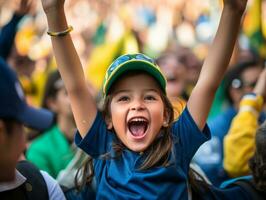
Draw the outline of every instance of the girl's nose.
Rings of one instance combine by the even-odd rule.
[[[145,109],[145,106],[144,105],[141,101],[137,100],[139,101],[135,101],[132,103],[131,110],[135,110],[140,111]]]

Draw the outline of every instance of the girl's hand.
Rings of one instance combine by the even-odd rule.
[[[244,12],[247,4],[247,0],[223,0],[224,4],[225,7],[229,7],[231,9],[235,11]]]
[[[41,0],[42,2],[42,6],[45,13],[47,14],[52,11],[56,11],[55,12],[61,9],[63,9],[65,0]]]

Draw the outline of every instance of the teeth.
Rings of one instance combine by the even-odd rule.
[[[135,118],[130,121],[139,122],[145,122],[146,120],[142,118]]]

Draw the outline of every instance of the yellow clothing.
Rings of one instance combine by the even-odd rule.
[[[101,88],[104,77],[106,71],[108,66],[112,63],[113,59],[119,55],[119,50],[121,47],[122,43],[123,42],[119,40],[119,41],[111,43],[106,43],[101,45],[94,48],[89,58],[89,60],[85,70],[86,79],[88,79],[97,90],[100,90]]]
[[[258,127],[258,118],[262,108],[263,102],[263,98],[260,96],[253,96],[253,98],[245,98],[245,95],[240,103],[240,107],[239,112],[233,120],[230,128],[228,133],[225,137],[224,142],[224,158],[223,165],[225,170],[226,170],[230,177],[234,177],[243,176],[249,174],[249,170],[248,163],[249,160],[253,155],[255,151],[255,137],[256,131]]]
[[[44,88],[46,83],[47,75],[52,71],[56,69],[56,65],[55,65],[52,60],[44,69],[40,68],[36,68],[30,78],[25,76],[20,76],[19,79],[21,83],[27,99],[27,102],[31,105],[38,107],[42,106],[41,105],[44,91]]]
[[[174,118],[175,120],[178,119],[178,118],[183,111],[186,105],[186,101],[181,98],[177,98],[175,99],[171,99],[171,102],[174,109]]]
[[[118,40],[114,42],[107,42],[98,46],[94,48],[89,58],[89,60],[87,66],[85,70],[86,79],[90,81],[90,82],[97,90],[101,89],[105,74],[106,71],[108,67],[113,61],[114,59],[123,54],[130,53],[137,53],[138,51],[138,45],[136,39],[133,35],[132,33],[128,32],[123,35],[123,37]]]

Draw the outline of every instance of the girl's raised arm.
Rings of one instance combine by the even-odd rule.
[[[97,111],[96,104],[93,97],[89,92],[80,60],[78,56],[74,46],[71,38],[69,34],[62,36],[51,36],[52,44],[54,53],[59,70],[65,85],[70,99],[72,109],[77,127],[82,137],[84,137],[87,132],[90,128],[96,115]],[[50,32],[61,32],[68,29],[68,26],[65,14],[64,7],[64,0],[42,0],[43,8],[47,17],[48,24],[48,28]]]
[[[246,7],[247,0],[224,0],[224,6],[221,17],[218,29],[212,45],[211,46],[208,55],[205,60],[201,71],[199,79],[195,87],[192,92],[187,104],[189,110],[194,120],[200,129],[204,128],[208,114],[214,98],[215,93],[223,77],[230,60],[236,40],[237,38],[242,16]]]

